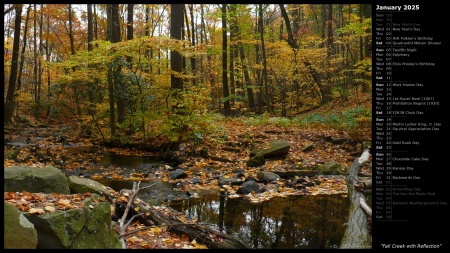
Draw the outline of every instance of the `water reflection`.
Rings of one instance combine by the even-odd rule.
[[[214,224],[216,229],[224,233],[232,235],[249,244],[256,249],[323,249],[338,248],[345,229],[344,225],[347,221],[349,204],[348,199],[338,195],[327,195],[276,197],[262,203],[255,204],[238,198],[228,198],[224,195],[215,194],[205,194],[201,198],[185,200],[182,205],[172,207],[188,216],[197,218],[200,223]]]

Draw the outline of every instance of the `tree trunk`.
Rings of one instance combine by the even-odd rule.
[[[331,90],[332,86],[331,77],[331,59],[333,52],[333,41],[332,20],[332,4],[328,4],[327,28],[327,78],[326,83],[322,89],[321,90],[322,100],[322,104],[329,102],[331,99]]]
[[[354,161],[345,177],[346,177],[346,181],[348,190],[348,196],[350,204],[349,218],[347,224],[348,224],[343,236],[340,247],[341,249],[364,248],[371,248],[372,241],[371,240],[371,236],[369,232],[369,225],[368,220],[371,221],[371,216],[367,217],[366,213],[363,208],[364,204],[361,204],[361,199],[364,200],[365,198],[364,194],[355,188],[355,184],[358,180],[358,173],[361,168],[368,160],[370,155],[368,150],[365,150],[361,156]]]
[[[11,67],[10,76],[7,94],[4,106],[4,123],[11,123],[15,108],[14,93],[15,95],[15,86],[17,78],[18,61],[19,57],[20,39],[21,16],[22,12],[22,4],[15,4],[15,13],[16,11],[15,23],[13,47],[12,60]]]
[[[34,90],[35,110],[34,112],[36,119],[38,119],[39,109],[39,105],[40,103],[38,93],[38,64],[37,42],[37,11],[36,4],[34,4],[34,13],[33,20],[34,24],[33,37],[34,39],[33,44],[34,42],[33,49],[33,78]]]
[[[171,4],[170,38],[181,40],[182,35],[183,19],[183,4]],[[171,49],[170,54],[170,62],[171,70],[180,73],[182,72],[182,57],[180,53]],[[183,80],[179,77],[178,77],[173,74],[171,76],[171,89],[177,89],[181,91],[183,88]]]
[[[68,6],[68,10],[69,28],[69,36],[71,52],[72,55],[75,55],[75,50],[73,34],[72,15],[72,7],[70,3]],[[72,84],[73,86],[74,95],[76,106],[77,114],[79,118],[81,115],[81,111],[80,102],[77,86],[76,84]],[[73,66],[72,71],[75,72],[76,70],[75,66],[74,68]]]
[[[260,30],[261,46],[262,54],[263,68],[262,73],[263,79],[263,83],[264,84],[260,85],[265,87],[265,99],[267,104],[266,105],[266,111],[269,112],[271,111],[271,98],[269,92],[268,82],[267,65],[267,59],[265,47],[264,33],[263,14],[262,10],[263,6],[262,4],[259,4],[259,24]]]
[[[223,39],[222,44],[223,49],[222,52],[222,76],[224,99],[224,115],[226,116],[230,116],[231,114],[231,110],[229,98],[228,76],[227,75],[227,36],[226,15],[226,4],[222,4],[222,35]]]
[[[25,58],[25,53],[27,38],[28,25],[29,19],[29,15],[31,8],[31,4],[30,4],[27,10],[25,22],[23,38],[23,46],[21,52],[20,66],[19,67],[17,82],[17,90],[18,92],[21,88],[22,83],[21,78],[22,80],[22,74]]]
[[[127,40],[133,40],[134,35],[133,22],[134,8],[134,4],[128,4],[127,17]],[[127,58],[127,63],[129,68],[131,69],[132,63],[132,57],[130,56],[128,57]]]
[[[193,5],[194,4],[189,4],[188,6],[190,14],[191,24],[191,46],[195,47],[196,43],[196,32],[194,20]],[[190,59],[191,63],[191,69],[193,76],[197,75],[196,74],[196,59],[195,57],[191,57]],[[195,86],[196,86],[196,82],[197,78],[193,77],[195,78],[192,79],[192,85]]]
[[[289,18],[283,4],[279,4],[281,13],[284,20],[286,24],[287,34],[288,32],[288,37],[287,41],[288,43],[294,51],[298,51],[299,47],[294,37],[290,23]],[[319,74],[313,67],[311,63],[307,60],[303,60],[303,64],[308,68],[310,73],[314,80],[317,84],[322,94],[325,92],[325,86],[321,81],[320,75]]]
[[[114,74],[115,72],[113,67],[111,66],[108,70],[107,80],[108,86],[109,103],[110,115],[110,124],[111,136],[115,136],[116,132],[115,122],[115,118],[114,87]],[[107,39],[112,42],[113,42],[112,28],[113,26],[112,13],[112,4],[107,4]]]

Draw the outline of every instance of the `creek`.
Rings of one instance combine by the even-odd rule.
[[[67,157],[77,153],[87,158],[92,154],[100,157],[95,162],[96,169],[87,171],[82,169],[69,171],[62,171],[69,175],[82,175],[89,178],[96,173],[101,173],[113,168],[117,174],[127,175],[138,173],[148,175],[146,181],[142,181],[141,188],[153,184],[154,186],[139,192],[138,197],[151,205],[168,205],[177,211],[183,213],[187,219],[193,219],[202,224],[209,226],[221,232],[235,237],[246,243],[255,249],[338,249],[344,233],[349,211],[349,199],[343,195],[303,195],[280,197],[275,197],[260,203],[253,203],[242,198],[230,198],[225,193],[214,190],[204,190],[193,193],[182,191],[174,185],[163,181],[157,177],[160,166],[165,166],[164,162],[154,157],[146,157],[117,154],[101,149],[89,147],[67,147]],[[122,189],[132,189],[133,181],[116,179],[109,176],[95,180],[118,191]],[[28,144],[16,142],[8,144],[20,148]]]
[[[344,195],[315,195],[275,197],[263,202],[255,204],[241,198],[229,198],[226,194],[211,190],[203,190],[196,193],[197,197],[191,197],[183,191],[179,190],[173,185],[156,178],[152,181],[141,182],[141,188],[154,183],[154,186],[139,193],[138,197],[147,203],[156,205],[165,204],[182,213],[189,219],[194,219],[198,222],[212,227],[219,231],[236,237],[257,249],[338,249],[344,232],[349,210],[349,201]],[[157,168],[162,163],[149,158],[105,153],[99,163],[103,166],[120,166],[126,170],[139,171]],[[96,179],[101,183],[118,191],[124,188],[131,189],[134,182],[128,180],[104,179]]]

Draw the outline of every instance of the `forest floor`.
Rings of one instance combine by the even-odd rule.
[[[351,131],[340,130],[324,126],[304,127],[284,126],[280,124],[252,125],[246,124],[243,120],[235,118],[218,121],[222,130],[223,136],[206,136],[199,142],[192,141],[180,144],[176,149],[172,151],[171,156],[184,158],[178,162],[177,167],[187,171],[189,176],[183,182],[194,176],[200,178],[201,184],[183,183],[183,190],[192,191],[207,189],[219,189],[217,181],[212,180],[204,168],[218,168],[221,172],[221,177],[235,177],[236,170],[240,170],[245,177],[251,176],[255,178],[258,171],[287,171],[295,167],[309,168],[332,161],[336,162],[348,168],[355,159],[363,153],[363,141],[371,143],[371,122],[366,123]],[[107,167],[100,173],[94,162],[99,159],[97,152],[87,152],[67,153],[67,148],[75,146],[98,147],[98,140],[87,138],[80,138],[70,133],[66,127],[43,127],[17,126],[5,128],[4,166],[11,166],[26,165],[39,167],[48,166],[54,166],[68,172],[72,170],[88,172],[89,177],[93,179],[105,177],[127,180],[144,181],[149,179],[149,175],[137,172],[126,175],[122,173],[116,173],[118,168]],[[160,227],[153,227],[131,234],[126,240],[128,247],[133,249],[150,248],[205,248],[205,246],[189,240],[186,235],[178,236]],[[248,167],[246,163],[250,156],[250,151],[255,148],[267,148],[271,140],[287,140],[290,144],[289,154],[282,159],[267,159],[265,164],[256,168]],[[318,178],[323,184],[308,188],[308,194],[346,193],[347,189],[344,179],[332,179]],[[107,148],[108,152],[137,156],[160,156],[165,154],[129,148]],[[167,165],[159,171],[157,176],[164,181],[173,182],[168,175],[174,169]],[[280,184],[271,194],[275,196],[285,194],[296,194],[286,185]],[[128,227],[128,232],[137,231],[143,228],[142,224],[137,222]],[[250,201],[262,201],[272,196],[254,196]],[[15,198],[24,200],[23,196],[15,196],[9,193],[8,198],[12,203]],[[362,171],[366,176],[371,177],[371,169],[367,168]],[[228,193],[235,196],[235,189],[229,188]],[[371,103],[367,102],[365,106],[371,109]],[[343,110],[342,106],[333,110]],[[6,145],[15,142],[19,145]],[[35,197],[34,204],[38,203]],[[313,148],[304,149],[309,146]]]

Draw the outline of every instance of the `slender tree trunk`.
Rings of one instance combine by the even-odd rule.
[[[110,124],[111,136],[115,136],[116,132],[115,119],[115,112],[114,91],[114,68],[111,66],[108,70],[107,82],[108,82],[109,107],[110,111]],[[113,42],[112,28],[113,24],[112,15],[112,4],[107,4],[107,39],[112,42]]]
[[[127,17],[127,40],[133,40],[134,35],[133,24],[134,6],[134,4],[128,4]],[[127,60],[128,66],[131,70],[132,62],[132,57],[127,57]]]
[[[42,61],[41,57],[43,54],[43,45],[42,41],[43,35],[43,15],[42,10],[39,15],[39,36],[41,41],[39,44],[38,71],[38,98],[39,102],[41,98],[42,78],[42,71],[43,73]],[[41,10],[42,8],[42,3],[41,5]]]
[[[298,51],[299,47],[295,39],[294,38],[292,30],[290,24],[289,18],[283,4],[279,4],[281,13],[284,20],[286,24],[286,28],[288,33],[288,37],[287,41],[288,43],[294,51],[295,54]],[[314,80],[317,84],[322,94],[327,90],[325,90],[325,86],[321,81],[321,79],[319,74],[313,67],[311,63],[307,60],[303,60],[303,64],[308,68],[310,73]]]
[[[97,5],[93,4],[93,13],[94,29],[94,39],[97,40],[98,38],[98,21],[96,11],[96,6]]]
[[[326,103],[330,101],[331,99],[331,91],[332,87],[331,74],[331,60],[333,52],[333,39],[332,22],[333,18],[332,17],[332,4],[328,4],[327,25],[327,78],[326,85],[323,87],[322,92],[322,103]]]
[[[38,72],[37,65],[37,54],[38,56],[37,49],[37,10],[36,5],[35,3],[33,7],[34,9],[34,14],[33,18],[34,26],[33,39],[34,37],[33,46],[33,63],[34,61],[33,67],[33,71],[34,97],[36,105],[35,109],[38,110],[39,101],[38,98],[38,80],[37,75],[38,77],[37,70]],[[37,110],[35,116],[37,117]]]
[[[117,122],[121,125],[125,120],[126,107],[125,104],[125,93],[122,82],[120,77],[121,75],[121,67],[120,59],[116,59],[115,65],[113,73],[114,92],[114,96],[117,106]],[[119,4],[112,4],[111,11],[111,15],[112,23],[111,27],[112,43],[116,43],[121,41],[120,21],[119,10]]]
[[[91,52],[93,51],[93,46],[92,42],[94,39],[94,31],[93,26],[94,28],[93,20],[92,5],[94,4],[87,4],[87,13],[88,33],[88,51]],[[88,111],[90,115],[94,115],[97,113],[96,112],[94,104],[94,93],[95,89],[93,81],[92,83],[87,88],[88,90],[88,96],[89,102]],[[95,67],[90,64],[88,64],[88,68],[92,68]]]
[[[248,105],[251,111],[255,111],[255,104],[253,90],[250,86],[252,85],[250,79],[249,71],[247,66],[245,52],[244,53],[244,48],[241,41],[240,40],[237,44],[237,48],[239,53],[240,59],[242,66],[242,70],[244,75],[244,79],[246,86],[248,102]],[[236,19],[233,20],[236,28],[236,37],[239,41],[241,38],[241,33]],[[236,6],[237,5],[234,4],[230,5],[230,10],[235,14],[233,15],[237,15],[236,10]],[[238,87],[239,82],[235,83]]]
[[[259,4],[259,21],[260,25],[261,45],[262,54],[263,68],[262,73],[265,90],[266,107],[266,111],[270,112],[272,110],[271,107],[271,98],[269,92],[268,82],[267,65],[267,59],[265,47],[264,33],[263,14],[262,10],[263,8],[262,4]]]
[[[11,67],[9,82],[7,94],[4,106],[4,123],[6,124],[11,123],[15,108],[14,93],[15,95],[15,88],[17,77],[20,41],[21,16],[22,12],[22,4],[14,4],[15,6],[16,17],[15,18],[15,23],[13,47]]]
[[[257,95],[257,99],[258,109],[257,108],[258,114],[262,114],[263,96],[263,85],[262,76],[262,72],[259,68],[255,70],[256,74],[256,83],[259,87],[259,91]],[[259,13],[258,8],[259,8],[259,4],[255,4],[256,13],[254,14],[256,15],[255,22],[255,28],[254,32],[255,34],[255,38],[259,35],[260,37],[260,31],[259,27],[260,27],[259,17]],[[261,45],[257,44],[255,44],[255,61],[256,65],[260,65],[262,60]]]
[[[231,110],[229,98],[229,89],[228,85],[227,68],[227,36],[226,15],[226,10],[227,6],[226,4],[222,4],[222,35],[223,39],[222,44],[223,49],[222,54],[222,80],[223,84],[224,102],[224,115],[226,116],[230,116],[231,114]]]
[[[21,56],[18,74],[17,83],[17,90],[18,92],[21,88],[22,82],[22,74],[24,63],[25,57],[25,53],[27,38],[28,25],[29,19],[29,15],[31,8],[31,4],[30,4],[27,10],[25,22],[23,38],[23,46],[21,50]]]
[[[51,97],[50,93],[51,79],[51,74],[50,67],[47,66],[47,97],[49,101],[48,103],[46,116],[47,118],[47,120],[49,120],[51,109]],[[45,46],[46,54],[46,62],[49,63],[50,61],[51,50],[49,41],[50,27],[50,16],[51,15],[47,14],[47,18],[46,37],[46,48]]]
[[[72,9],[71,4],[68,5],[69,25],[69,37],[71,50],[71,54],[74,55],[75,55],[75,50],[73,34],[72,15]],[[76,84],[73,84],[73,88],[76,106],[78,116],[81,116],[81,110],[79,97],[78,90]],[[75,72],[76,70],[75,66],[74,68],[73,66],[72,71]]]
[[[91,42],[93,41],[93,35],[94,37],[93,30],[93,20],[92,5],[94,4],[87,4],[87,12],[88,30],[88,51],[93,51],[93,46]]]
[[[189,9],[191,22],[191,46],[195,47],[196,43],[196,32],[194,20],[193,5],[194,4],[190,4],[188,5]],[[196,59],[194,56],[190,58],[191,63],[191,67],[192,73],[195,77],[196,73]],[[197,85],[196,84],[197,78],[193,77],[192,82],[193,86]]]
[[[230,83],[231,93],[233,98],[231,100],[231,104],[234,106],[235,99],[234,98],[236,95],[236,85],[237,83],[235,79],[235,61],[237,60],[238,56],[238,52],[237,45],[235,41],[236,40],[237,28],[236,12],[236,8],[235,4],[231,4],[229,5],[230,29],[230,54],[229,63]]]
[[[323,41],[322,47],[326,47],[325,39],[326,35],[326,22],[327,18],[326,5],[324,4],[322,4],[322,14],[321,37],[324,42]]]

